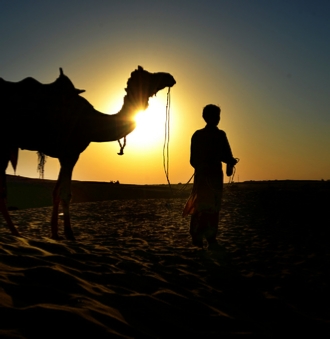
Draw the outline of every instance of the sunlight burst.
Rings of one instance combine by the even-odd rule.
[[[166,106],[166,103],[160,100],[156,97],[149,98],[149,105],[148,109],[144,111],[138,112],[135,118],[136,124],[136,129],[128,136],[131,141],[138,147],[143,146],[153,147],[157,145],[158,148],[160,142],[163,142],[165,133]]]

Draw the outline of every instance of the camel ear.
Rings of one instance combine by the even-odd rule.
[[[60,72],[60,76],[63,76],[64,75],[63,70],[62,68],[59,68]]]
[[[138,70],[141,71],[143,71],[143,67],[139,66],[138,65]]]

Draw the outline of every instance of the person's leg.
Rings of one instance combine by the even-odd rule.
[[[207,223],[207,228],[205,231],[205,237],[209,245],[218,243],[217,242],[216,237],[217,236],[219,219],[219,212],[215,212],[213,213],[209,213],[206,215],[207,221],[204,223]]]
[[[194,245],[202,248],[203,246],[203,220],[202,216],[200,213],[196,213],[191,215],[190,228],[190,233],[192,238],[192,242]]]

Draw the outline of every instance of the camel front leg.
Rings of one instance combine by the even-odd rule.
[[[56,185],[53,192],[53,207],[51,221],[51,234],[52,232],[51,238],[57,240],[61,239],[60,238],[58,234],[58,216],[59,212],[60,196],[59,194],[60,190],[59,191],[60,185],[60,174],[59,177],[56,183]]]
[[[71,227],[70,214],[69,206],[70,208],[71,194],[70,197],[68,200],[64,199],[60,200],[62,201],[62,205],[64,218],[64,231],[65,237],[69,240],[75,240],[75,238]]]
[[[67,158],[69,157],[59,159],[61,167],[58,180],[55,187],[53,194],[53,208],[51,224],[52,236],[53,239],[60,239],[58,232],[58,220],[59,204],[61,201],[62,205],[64,218],[64,231],[65,237],[69,240],[75,240],[75,238],[71,227],[70,216],[70,210],[69,210],[71,198],[71,184],[72,172],[75,165],[78,159],[78,156],[74,158]]]

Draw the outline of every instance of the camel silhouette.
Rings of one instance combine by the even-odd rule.
[[[176,82],[170,73],[149,73],[139,66],[132,74],[128,81],[122,109],[116,114],[110,115],[99,112],[84,98],[78,95],[85,91],[76,89],[71,81],[60,68],[60,77],[50,84],[42,84],[32,78],[28,78],[16,83],[6,81],[0,78],[1,117],[0,150],[0,210],[12,234],[16,236],[21,236],[13,223],[6,207],[6,169],[10,161],[15,171],[17,165],[19,149],[33,150],[41,154],[59,159],[60,167],[59,175],[53,193],[53,207],[51,219],[51,239],[62,239],[58,234],[58,220],[59,204],[62,203],[64,224],[64,233],[66,238],[74,240],[74,235],[71,227],[69,207],[71,198],[71,183],[72,171],[80,155],[91,142],[103,142],[120,140],[135,129],[134,116],[136,112],[148,108],[148,99],[166,87],[172,87]],[[122,154],[123,145],[119,154]]]

